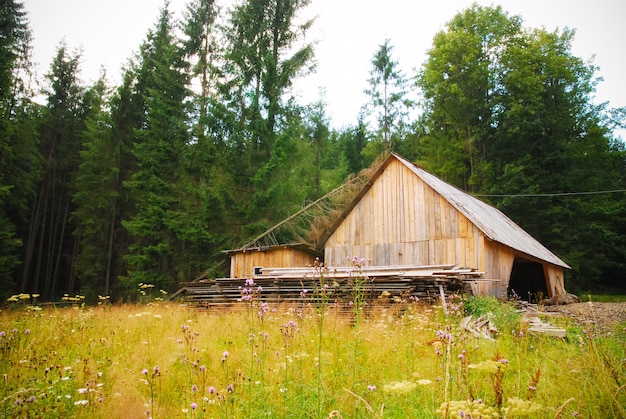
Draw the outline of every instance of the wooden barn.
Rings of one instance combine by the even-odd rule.
[[[259,270],[263,267],[303,267],[312,265],[321,255],[305,245],[299,244],[287,244],[281,245],[250,247],[244,247],[240,249],[230,250],[223,252],[231,257],[230,272],[230,278],[248,278],[260,274]]]
[[[278,245],[263,247],[248,247],[226,252],[231,258],[231,277],[242,278],[261,273],[262,268],[282,268],[307,266],[318,255],[328,267],[342,267],[355,255],[378,267],[416,267],[452,265],[482,272],[482,277],[471,281],[472,292],[477,295],[491,295],[503,299],[511,289],[523,298],[540,293],[548,297],[565,294],[563,270],[570,267],[497,209],[449,184],[396,154],[390,154],[368,177],[355,196],[338,214],[313,243],[295,245]]]

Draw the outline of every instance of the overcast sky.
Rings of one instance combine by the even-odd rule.
[[[335,128],[355,123],[360,107],[368,100],[362,92],[367,86],[372,56],[386,38],[394,48],[391,54],[410,78],[425,60],[427,50],[431,48],[433,36],[458,12],[472,5],[473,0],[377,0],[312,0],[306,11],[307,16],[317,16],[316,24],[307,37],[316,42],[317,72],[297,82],[297,92],[304,104],[319,99],[320,88],[324,90],[329,115]],[[83,48],[82,78],[86,81],[96,80],[101,66],[106,68],[111,82],[118,84],[122,66],[138,49],[148,30],[155,26],[163,0],[23,0],[34,36],[34,57],[40,75],[46,74],[60,40],[64,40],[70,48]],[[577,30],[572,53],[586,60],[594,57],[594,63],[600,67],[599,75],[605,79],[597,88],[597,102],[609,101],[611,107],[626,107],[625,47],[626,35],[626,2],[622,0],[501,0],[489,1],[477,0],[482,6],[501,5],[510,15],[520,15],[526,27],[545,28],[550,31],[567,27]],[[187,0],[170,0],[170,6],[179,18]]]

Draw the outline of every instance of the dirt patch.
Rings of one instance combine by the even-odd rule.
[[[626,322],[626,302],[616,303],[583,302],[585,303],[576,303],[564,305],[550,306],[545,306],[540,309],[544,312],[560,313],[570,317],[582,325],[594,325],[604,330],[608,330],[612,329],[618,325]]]

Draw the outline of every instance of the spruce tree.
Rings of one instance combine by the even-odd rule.
[[[46,89],[47,101],[39,131],[40,139],[40,151],[44,159],[43,173],[36,197],[31,208],[28,230],[25,240],[24,261],[22,273],[21,290],[40,293],[44,299],[52,298],[62,293],[76,291],[71,289],[75,248],[72,234],[74,230],[70,220],[75,177],[79,162],[79,154],[85,111],[83,99],[84,89],[79,79],[80,52],[69,52],[66,45],[62,43],[58,48],[49,72],[46,76],[50,86]]]
[[[17,290],[16,271],[21,262],[20,253],[24,240],[23,236],[28,217],[28,209],[34,196],[40,173],[41,157],[37,148],[36,122],[39,114],[38,108],[29,101],[33,93],[29,90],[31,34],[23,4],[15,1],[2,1],[0,5],[0,279],[0,299]]]
[[[385,150],[394,150],[397,144],[401,142],[405,135],[408,113],[414,103],[409,99],[407,89],[408,82],[398,67],[398,62],[393,59],[392,54],[393,47],[387,39],[378,49],[371,61],[372,67],[370,72],[369,87],[365,91],[372,101],[365,107],[369,114],[373,114],[377,125],[376,130],[376,139],[382,142]]]
[[[136,140],[132,152],[137,161],[137,168],[125,185],[133,196],[136,213],[123,223],[133,240],[124,258],[129,265],[128,275],[125,279],[127,287],[141,283],[147,283],[163,289],[172,289],[180,278],[178,274],[184,267],[177,258],[181,250],[176,238],[180,231],[179,182],[182,175],[182,157],[189,140],[184,102],[188,95],[187,88],[186,64],[182,57],[182,52],[173,33],[172,17],[168,9],[164,8],[155,29],[149,32],[146,42],[141,46],[139,74],[145,81],[144,93],[145,119],[143,126],[136,130]]]
[[[86,92],[86,100],[89,110],[82,135],[83,146],[80,155],[81,162],[77,171],[73,201],[76,206],[71,218],[76,224],[75,235],[79,249],[76,257],[75,268],[81,291],[93,299],[97,295],[110,296],[111,286],[110,270],[113,263],[110,248],[114,239],[113,234],[119,196],[118,180],[119,176],[120,145],[113,136],[110,111],[110,93],[103,74],[96,84]]]
[[[231,199],[240,224],[247,230],[243,232],[244,236],[256,235],[279,218],[276,212],[277,206],[268,191],[280,187],[278,164],[289,164],[291,156],[280,157],[282,152],[275,149],[277,141],[290,141],[286,138],[278,140],[287,124],[286,117],[294,108],[288,105],[289,90],[295,78],[309,70],[312,64],[313,48],[311,44],[303,41],[303,36],[312,23],[312,19],[298,23],[299,12],[308,4],[308,0],[251,0],[235,7],[228,22],[227,47],[225,54],[225,82],[221,84],[222,100],[227,109],[224,122],[229,127],[226,140],[227,169],[237,189]],[[283,143],[281,149],[293,147]]]

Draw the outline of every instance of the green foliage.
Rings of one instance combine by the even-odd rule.
[[[75,227],[70,219],[77,167],[80,163],[81,135],[88,110],[85,101],[85,90],[79,78],[80,51],[70,52],[65,44],[61,43],[46,78],[48,83],[45,93],[47,97],[46,107],[42,111],[38,126],[39,144],[39,152],[43,157],[43,169],[40,183],[36,187],[37,193],[31,205],[27,224],[23,233],[24,248],[20,290],[40,293],[45,300],[58,297],[62,290],[73,290],[75,283],[75,276],[73,270],[73,258],[75,250],[73,234]]]
[[[73,201],[77,208],[72,214],[72,218],[77,224],[75,234],[79,242],[80,250],[76,258],[75,267],[80,289],[90,295],[110,295],[111,287],[111,275],[113,234],[117,212],[117,201],[119,197],[119,176],[120,146],[113,135],[111,120],[108,110],[108,93],[105,81],[102,77],[86,94],[89,110],[83,134],[83,149],[80,153],[81,161],[77,171]]]
[[[479,191],[486,177],[483,166],[489,163],[487,153],[490,149],[491,138],[498,125],[498,117],[501,112],[500,99],[504,93],[499,81],[506,68],[500,62],[501,52],[516,44],[521,34],[521,20],[517,17],[509,17],[500,6],[494,8],[475,5],[456,15],[447,25],[447,29],[436,34],[433,47],[429,52],[429,57],[417,78],[424,95],[424,115],[427,131],[422,141],[423,151],[422,161],[425,167],[468,191]]]
[[[567,289],[593,290],[621,286],[626,279],[626,198],[624,193],[569,196],[560,193],[626,189],[626,154],[623,143],[611,137],[613,128],[624,124],[625,111],[592,104],[596,68],[570,53],[574,30],[553,31],[523,28],[521,17],[508,15],[501,7],[473,6],[457,14],[436,37],[415,86],[410,86],[398,68],[389,39],[375,51],[367,92],[371,100],[353,125],[333,131],[323,98],[312,104],[299,103],[292,88],[295,80],[313,70],[314,44],[305,37],[314,21],[300,18],[309,0],[252,0],[222,10],[214,0],[194,0],[188,4],[183,22],[175,22],[166,5],[138,51],[124,69],[120,87],[108,87],[105,78],[86,88],[79,79],[81,54],[61,42],[45,79],[45,106],[31,103],[29,50],[31,35],[23,5],[12,0],[1,3],[0,24],[0,274],[3,279],[0,294],[38,292],[46,299],[81,292],[93,299],[99,294],[133,298],[138,283],[150,283],[169,290],[206,272],[217,277],[227,273],[227,261],[219,251],[239,246],[372,164],[382,153],[392,149],[467,191],[490,195],[488,199],[572,266]],[[423,113],[416,122],[406,116],[414,93],[411,87],[421,88]],[[292,234],[276,239],[297,240]]]
[[[467,295],[463,300],[463,307],[465,315],[470,315],[476,318],[486,315],[490,315],[491,319],[498,329],[502,331],[507,331],[519,329],[519,325],[521,317],[512,305],[501,301],[493,297]]]
[[[36,147],[37,137],[35,133],[35,109],[28,103],[31,93],[28,89],[29,61],[31,34],[23,4],[13,1],[5,1],[0,4],[0,279],[0,298],[6,298],[14,289],[17,281],[15,279],[17,269],[21,262],[20,252],[23,242],[19,232],[26,219],[30,202],[34,194],[39,174],[40,155]]]
[[[371,102],[368,107],[370,113],[374,113],[377,124],[376,133],[376,139],[382,143],[385,150],[393,150],[404,136],[406,127],[406,120],[413,103],[407,96],[407,80],[398,68],[398,62],[392,58],[392,51],[393,47],[388,39],[380,45],[371,62],[372,66],[369,82],[369,88],[364,91],[370,98]]]
[[[180,263],[181,251],[176,236],[185,235],[181,221],[181,201],[177,189],[183,178],[181,171],[184,147],[188,142],[184,104],[186,94],[187,77],[184,72],[185,64],[173,34],[173,25],[169,11],[164,8],[154,31],[150,33],[143,47],[139,72],[148,76],[143,91],[145,107],[145,125],[135,132],[138,140],[134,145],[132,151],[137,163],[137,169],[124,184],[134,195],[136,211],[132,218],[122,223],[134,239],[124,257],[129,264],[129,284],[151,283],[160,288],[170,290],[176,286],[179,274],[185,265]]]
[[[623,194],[606,194],[573,196],[567,193],[624,189],[624,152],[611,147],[608,115],[604,105],[593,105],[592,97],[597,81],[593,78],[596,67],[571,54],[571,45],[575,32],[571,30],[549,32],[544,29],[525,30],[519,16],[510,16],[499,7],[486,7],[475,5],[458,14],[448,23],[447,28],[436,35],[433,46],[417,80],[424,93],[423,135],[419,142],[421,149],[420,161],[425,167],[465,190],[488,195],[497,207],[572,266],[572,288],[585,287],[594,282],[608,282],[615,285],[624,281],[621,239],[625,228],[622,221]]]

